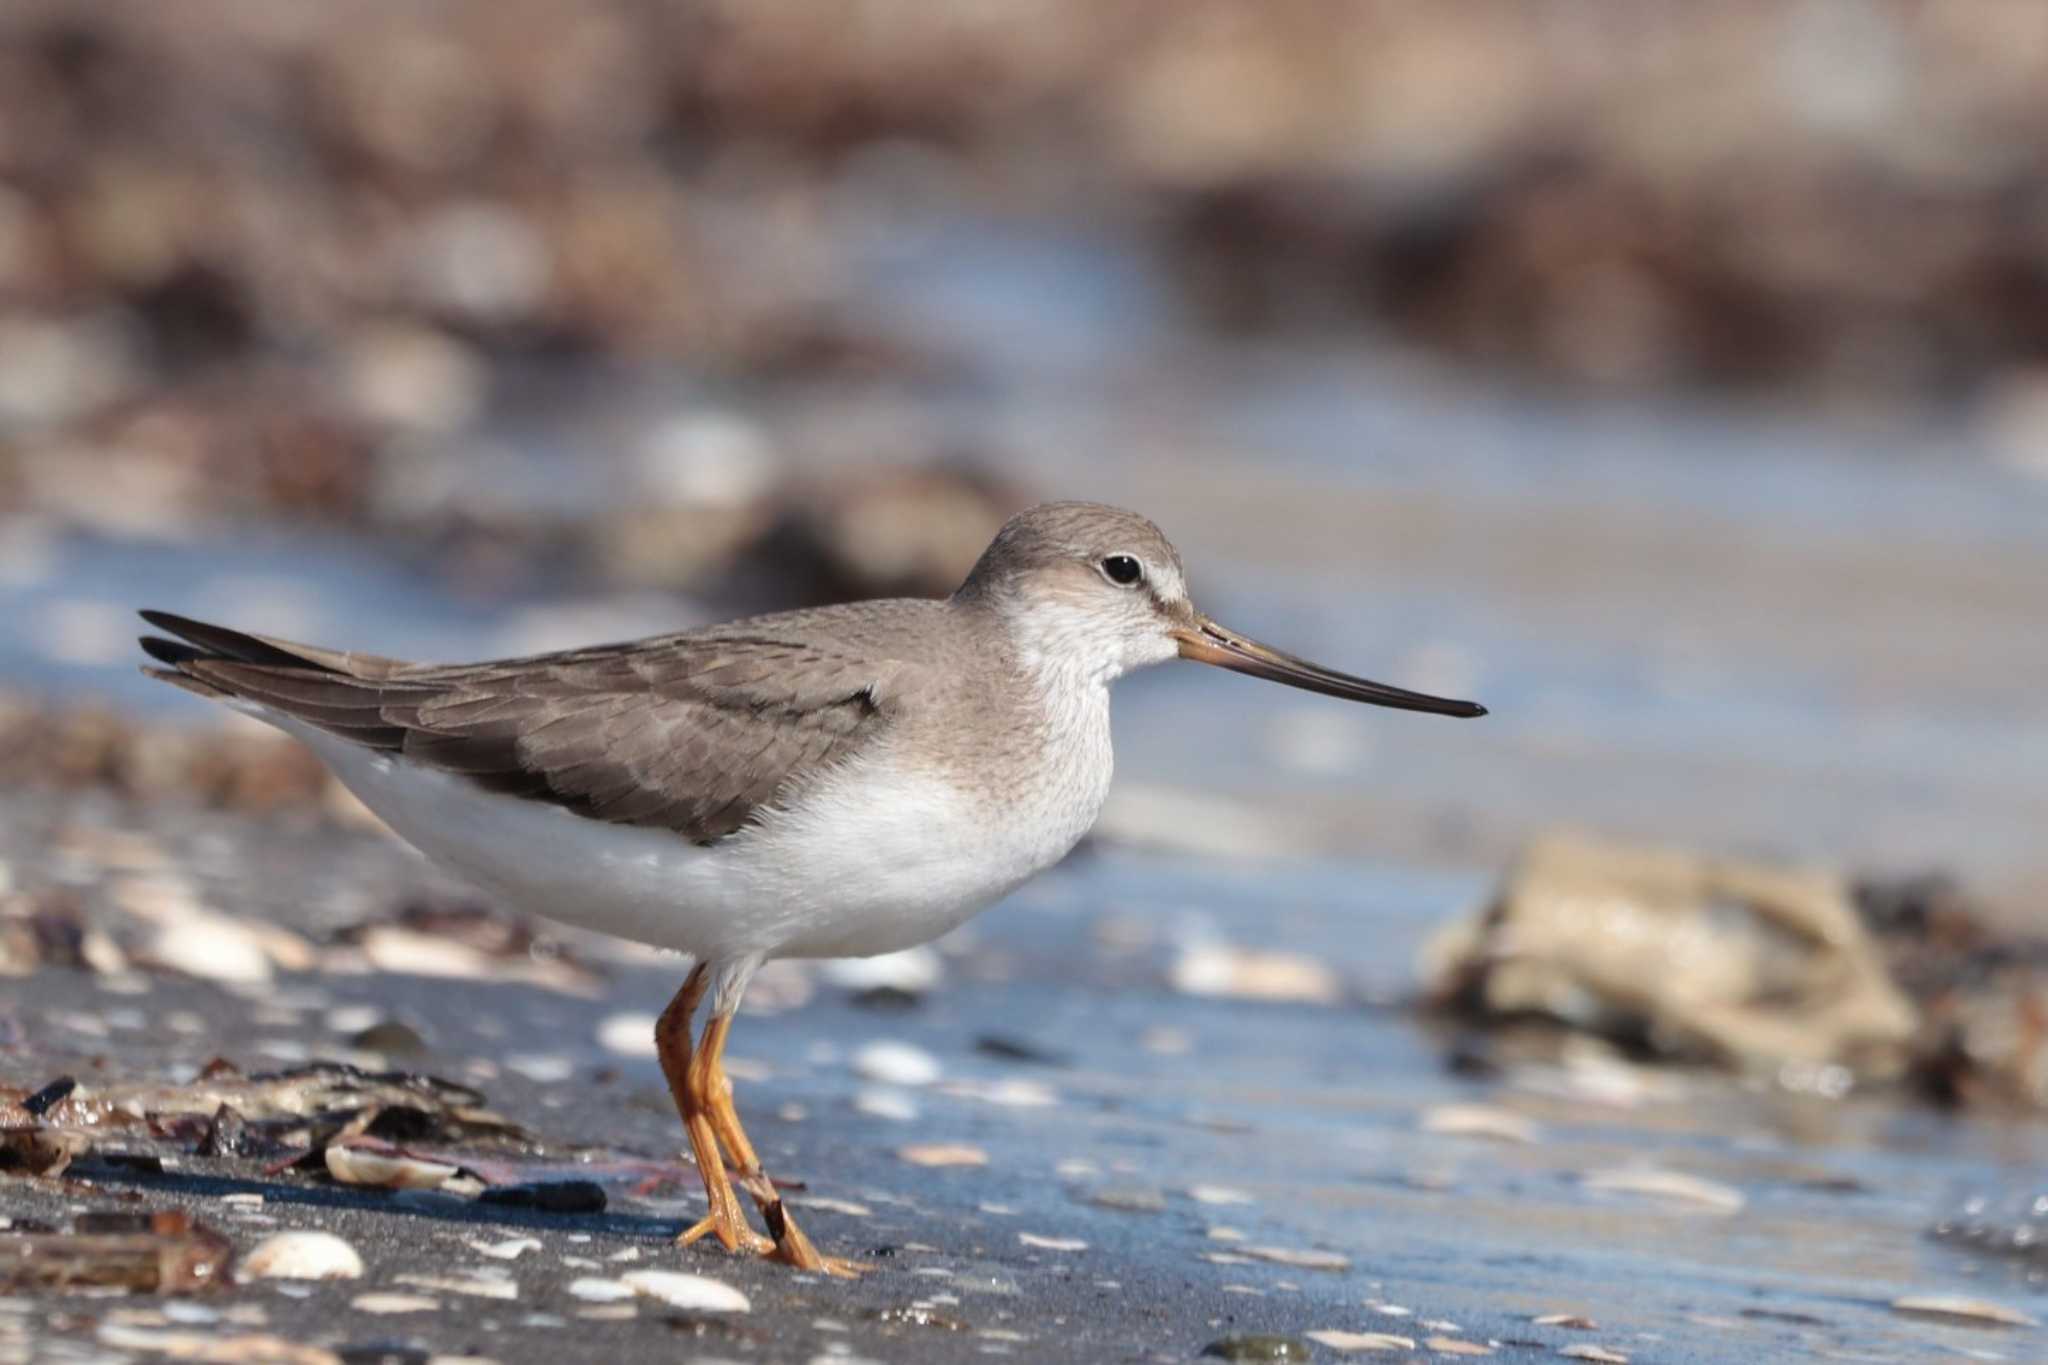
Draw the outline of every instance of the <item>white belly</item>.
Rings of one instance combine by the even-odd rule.
[[[312,728],[285,721],[282,726],[309,745],[370,809],[435,862],[524,912],[713,960],[753,957],[862,956],[897,950],[944,934],[1066,854],[1093,822],[1109,783],[1107,743],[1098,772],[1062,785],[1058,799],[1022,799],[996,807],[935,776],[911,774],[884,758],[850,765],[808,792],[802,803],[718,843],[702,847],[674,834],[592,820],[548,804],[484,792],[463,779],[370,751]]]

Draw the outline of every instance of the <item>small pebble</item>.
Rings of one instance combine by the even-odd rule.
[[[324,1023],[329,1031],[344,1035],[357,1034],[376,1025],[387,1017],[385,1011],[378,1006],[366,1004],[340,1005],[328,1011]]]
[[[1058,1095],[1052,1088],[1039,1081],[1018,1077],[1011,1077],[992,1081],[970,1080],[950,1083],[940,1088],[945,1094],[1008,1107],[1027,1108],[1050,1107],[1058,1103]]]
[[[785,1202],[796,1207],[814,1209],[855,1217],[872,1217],[872,1209],[865,1205],[852,1201],[826,1196],[793,1193],[785,1196]]]
[[[100,1323],[94,1337],[103,1346],[146,1353],[148,1358],[162,1360],[260,1361],[309,1360],[325,1365],[340,1359],[324,1351],[313,1357],[289,1354],[297,1350],[295,1344],[272,1336],[224,1336],[213,1333],[178,1331],[111,1320]],[[53,1352],[32,1357],[10,1353],[8,1360],[63,1360],[101,1362],[124,1362],[131,1357],[88,1354],[74,1350],[60,1356]]]
[[[272,962],[257,934],[237,920],[195,909],[163,926],[153,938],[145,955],[166,967],[200,979],[247,984],[267,984],[273,976]]]
[[[1470,1137],[1525,1144],[1536,1142],[1541,1134],[1536,1124],[1518,1114],[1497,1107],[1473,1104],[1453,1104],[1434,1107],[1423,1113],[1420,1126],[1423,1132],[1440,1135]]]
[[[1170,975],[1173,988],[1181,993],[1199,996],[1282,1002],[1334,1004],[1342,999],[1344,986],[1336,974],[1322,960],[1302,955],[1251,950],[1225,944],[1205,943],[1187,948],[1173,964]]]
[[[856,1112],[897,1122],[910,1122],[918,1119],[920,1111],[915,1100],[900,1090],[871,1087],[865,1087],[856,1093],[853,1102]]]
[[[200,1304],[179,1300],[170,1300],[163,1305],[162,1314],[168,1321],[188,1325],[206,1325],[218,1322],[223,1317],[220,1312]],[[243,1305],[248,1308],[254,1305]]]
[[[470,1240],[465,1244],[477,1253],[494,1259],[511,1261],[528,1251],[540,1251],[544,1245],[537,1239],[529,1237],[519,1237],[497,1242],[487,1242],[479,1240]]]
[[[820,975],[828,983],[838,988],[860,992],[891,990],[914,996],[927,993],[938,986],[943,976],[943,963],[937,951],[925,945],[867,958],[829,960],[820,967]]]
[[[485,368],[461,343],[430,328],[398,323],[384,323],[358,327],[349,339],[336,385],[353,409],[385,425],[444,434],[462,427],[479,409],[488,384]]]
[[[294,1231],[275,1234],[262,1241],[241,1260],[237,1273],[246,1278],[298,1280],[352,1279],[361,1278],[364,1268],[360,1256],[350,1244],[334,1234],[321,1231]]]
[[[915,1144],[898,1149],[898,1158],[915,1165],[930,1167],[985,1166],[989,1163],[988,1153],[979,1148],[962,1144]]]
[[[486,953],[468,944],[388,924],[371,925],[356,946],[370,966],[379,971],[397,974],[470,979],[489,979],[497,965]]]
[[[1638,1194],[1684,1202],[1715,1212],[1732,1214],[1741,1210],[1746,1201],[1742,1192],[1730,1186],[1683,1173],[1649,1168],[1624,1167],[1587,1173],[1583,1178],[1585,1188],[1598,1192]]]
[[[1200,1203],[1215,1205],[1241,1205],[1254,1203],[1255,1199],[1250,1193],[1227,1186],[1204,1184],[1197,1184],[1187,1190],[1189,1197]]]
[[[1544,1314],[1531,1319],[1535,1325],[1568,1328],[1578,1330],[1594,1330],[1598,1327],[1595,1321],[1585,1316],[1570,1314]]]
[[[1264,1334],[1232,1334],[1209,1343],[1201,1350],[1201,1357],[1235,1362],[1308,1361],[1312,1359],[1311,1349],[1302,1341],[1292,1337]]]
[[[852,1062],[853,1070],[863,1078],[888,1084],[911,1087],[930,1085],[939,1079],[941,1072],[940,1064],[932,1054],[912,1044],[894,1041],[878,1041],[864,1046],[855,1053]]]
[[[477,1277],[471,1278],[409,1274],[395,1276],[396,1281],[417,1288],[466,1296],[504,1300],[515,1300],[518,1296],[518,1286],[513,1280]]]
[[[1164,1194],[1158,1190],[1145,1187],[1108,1187],[1093,1192],[1088,1197],[1088,1202],[1097,1206],[1123,1212],[1146,1213],[1163,1212],[1167,1206]]]
[[[1021,1243],[1025,1246],[1056,1251],[1073,1252],[1087,1250],[1088,1243],[1079,1239],[1043,1236],[1021,1231],[1018,1235]]]
[[[1893,1300],[1890,1307],[1898,1313],[2002,1326],[2039,1326],[2038,1320],[2014,1309],[1992,1302],[1957,1295],[1931,1294],[1906,1296]]]
[[[569,1080],[574,1073],[574,1061],[566,1056],[554,1054],[520,1054],[504,1058],[504,1068],[540,1084],[550,1084]]]
[[[1425,1348],[1440,1354],[1471,1357],[1493,1355],[1492,1348],[1480,1344],[1443,1336],[1432,1336],[1422,1343]]]
[[[439,1188],[458,1172],[456,1167],[442,1163],[386,1154],[337,1144],[326,1147],[324,1157],[328,1173],[337,1181],[347,1184],[411,1190]]]
[[[620,1280],[597,1277],[578,1277],[567,1286],[567,1292],[577,1298],[594,1302],[608,1302],[634,1298],[634,1290]]]
[[[1372,1352],[1402,1352],[1415,1350],[1416,1342],[1411,1338],[1391,1334],[1370,1332],[1360,1333],[1332,1329],[1313,1331],[1303,1334],[1309,1339],[1341,1354]]]
[[[1559,1349],[1558,1354],[1564,1357],[1599,1362],[1603,1365],[1628,1365],[1630,1358],[1624,1354],[1599,1345],[1574,1345]]]
[[[657,1270],[638,1270],[620,1276],[621,1283],[639,1296],[654,1299],[675,1308],[704,1312],[749,1312],[752,1306],[746,1295],[734,1288],[709,1278],[680,1272]]]
[[[1000,1033],[985,1033],[977,1037],[974,1045],[976,1052],[999,1060],[1041,1066],[1069,1066],[1074,1062],[1070,1053],[1044,1047],[1028,1039]]]
[[[353,1300],[351,1306],[362,1312],[383,1315],[390,1315],[439,1310],[441,1306],[437,1299],[418,1295],[399,1293],[371,1293],[359,1296]]]
[[[1296,1249],[1266,1246],[1245,1246],[1241,1248],[1243,1254],[1260,1260],[1302,1268],[1336,1271],[1348,1269],[1352,1263],[1349,1258],[1339,1253],[1309,1249]]]
[[[656,1025],[656,1015],[629,1012],[612,1015],[601,1022],[598,1031],[598,1041],[607,1051],[623,1056],[641,1058],[655,1058],[658,1054],[654,1033]]]
[[[394,1019],[383,1019],[349,1035],[349,1044],[354,1047],[382,1054],[411,1054],[426,1051],[426,1041],[418,1031],[409,1025]]]

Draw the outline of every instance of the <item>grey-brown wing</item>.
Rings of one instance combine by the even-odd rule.
[[[574,655],[544,667],[469,670],[432,682],[432,693],[392,699],[380,707],[381,716],[405,730],[402,752],[411,759],[470,777],[496,790],[553,800],[594,818],[667,828],[702,842],[731,833],[779,795],[870,742],[887,723],[882,692],[892,667],[798,643],[739,638]]]
[[[384,660],[370,677],[334,666],[341,656],[291,656],[298,646],[256,637],[233,658],[234,632],[215,631],[199,650],[160,641],[150,651],[183,676],[354,740],[466,778],[489,790],[555,803],[589,818],[667,829],[704,843],[734,832],[762,808],[873,741],[890,723],[889,688],[900,666],[819,644],[757,636],[689,636],[496,663],[425,668]],[[155,622],[192,639],[167,617]]]

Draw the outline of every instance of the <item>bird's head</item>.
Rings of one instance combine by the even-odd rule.
[[[1132,669],[1178,657],[1207,663],[1324,694],[1391,707],[1468,717],[1486,714],[1478,704],[1428,696],[1327,669],[1228,630],[1194,609],[1180,555],[1155,524],[1134,512],[1093,502],[1058,502],[1033,507],[1006,522],[954,598],[999,614],[1028,666],[1036,671],[1104,685]]]

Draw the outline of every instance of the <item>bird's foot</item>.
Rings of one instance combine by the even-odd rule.
[[[779,1249],[778,1243],[773,1239],[753,1230],[735,1210],[714,1207],[713,1211],[680,1234],[676,1239],[679,1245],[691,1245],[710,1234],[715,1234],[727,1251],[775,1256]]]
[[[789,1213],[778,1197],[762,1205],[763,1216],[772,1235],[771,1258],[799,1270],[820,1273],[839,1278],[855,1278],[874,1269],[874,1265],[820,1254]]]

